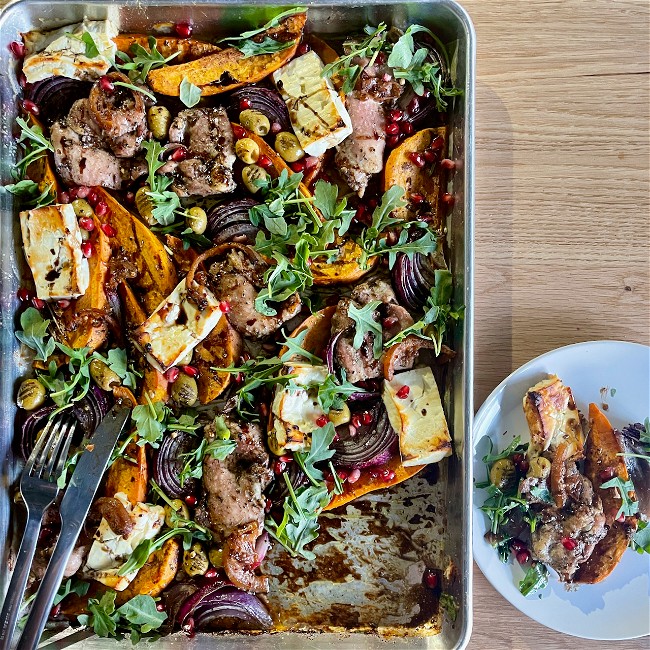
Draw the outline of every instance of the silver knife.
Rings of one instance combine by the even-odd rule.
[[[115,405],[104,418],[94,433],[85,450],[79,458],[60,505],[61,531],[22,634],[17,646],[17,650],[34,650],[37,646],[51,610],[53,600],[58,590],[68,561],[94,498],[98,486],[107,467],[116,443],[129,417],[130,409],[120,405]]]

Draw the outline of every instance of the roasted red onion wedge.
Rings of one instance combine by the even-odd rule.
[[[271,124],[278,123],[283,131],[291,131],[291,124],[288,109],[283,99],[277,91],[258,86],[252,85],[235,90],[231,95],[227,111],[231,120],[238,123],[240,112],[245,108],[258,111],[265,115]]]
[[[257,233],[259,229],[250,222],[249,215],[249,209],[258,203],[254,199],[244,198],[225,202],[215,207],[208,215],[208,227],[205,234],[208,238],[212,239],[215,245],[230,242],[249,244],[254,244]]]
[[[72,105],[76,100],[88,97],[92,83],[59,76],[54,76],[27,86],[25,93],[26,98],[34,102],[39,107],[39,115],[45,123],[49,125],[68,114]]]
[[[197,438],[186,432],[175,432],[176,436],[167,435],[163,440],[157,453],[153,469],[154,478],[166,494],[174,498],[184,498],[194,493],[197,489],[199,484],[196,479],[187,479],[181,486],[180,475],[184,465],[182,454],[190,453],[197,445]]]

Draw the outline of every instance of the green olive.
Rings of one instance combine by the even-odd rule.
[[[551,462],[546,458],[542,456],[537,456],[530,460],[527,476],[535,478],[544,479],[549,476],[551,468]]]
[[[269,175],[265,170],[257,165],[252,164],[243,168],[242,173],[242,181],[246,188],[253,194],[257,193],[260,189],[260,188],[255,181],[267,179]]]
[[[207,227],[207,213],[201,208],[197,206],[191,208],[187,211],[186,222],[187,226],[196,234],[200,235],[204,233]]]
[[[93,210],[89,203],[84,199],[75,199],[71,204],[74,210],[75,214],[78,218],[87,217],[92,217],[94,214]]]
[[[19,388],[17,398],[17,405],[21,408],[30,411],[40,407],[45,402],[46,396],[46,389],[40,382],[35,379],[27,379],[22,382]]]
[[[219,568],[223,566],[223,549],[218,547],[211,547],[209,551],[209,561],[214,567]]]
[[[147,109],[147,122],[154,138],[158,140],[166,139],[171,121],[171,113],[165,106],[152,106]]]
[[[515,487],[516,475],[516,470],[513,461],[509,458],[505,458],[496,461],[492,466],[489,473],[491,483],[501,490],[503,491],[507,491]]]
[[[190,549],[185,551],[183,557],[183,567],[186,573],[190,576],[204,575],[209,567],[209,560],[207,555],[203,548],[199,543],[195,543]]]
[[[150,192],[150,188],[147,184],[138,189],[135,195],[135,204],[139,214],[148,224],[152,225],[157,222],[153,216],[153,210],[154,206],[153,202],[147,193]]]
[[[351,416],[349,407],[344,403],[342,409],[331,409],[328,414],[331,422],[336,426],[344,424],[350,421]]]
[[[171,397],[178,406],[185,407],[190,407],[194,405],[198,398],[198,388],[196,380],[183,373],[181,373],[173,383],[171,389]]]
[[[238,158],[240,158],[244,163],[249,164],[256,163],[259,157],[260,151],[259,145],[253,140],[249,138],[238,139],[235,145],[235,152]]]
[[[284,131],[277,134],[275,142],[275,149],[286,162],[295,162],[304,157],[305,153],[301,147],[297,137],[292,133]]]
[[[111,391],[114,386],[121,384],[121,378],[102,361],[98,359],[93,359],[90,363],[90,375],[97,385],[100,388],[105,391]]]
[[[164,506],[165,514],[165,524],[170,528],[176,528],[182,526],[183,524],[176,521],[174,515],[189,521],[189,510],[186,504],[181,499],[175,499],[171,501],[173,507],[168,504]]]
[[[241,112],[239,117],[241,125],[258,136],[264,137],[269,133],[270,127],[270,121],[264,114],[259,111],[252,109],[248,109]]]

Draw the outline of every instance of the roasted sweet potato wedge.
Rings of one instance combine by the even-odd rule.
[[[445,181],[438,165],[431,174],[431,164],[420,167],[411,159],[410,154],[415,152],[421,153],[430,148],[432,141],[439,136],[443,138],[442,152],[446,152],[447,142],[447,131],[446,127],[422,129],[405,140],[390,153],[385,166],[384,175],[384,192],[394,185],[402,186],[405,190],[405,198],[408,202],[412,194],[421,194],[429,204],[434,226],[439,230],[443,225],[443,214],[440,208],[440,200]],[[394,210],[393,215],[398,218],[409,219],[411,215],[407,206]]]
[[[106,496],[112,497],[119,492],[124,493],[132,505],[146,501],[149,475],[148,464],[145,447],[133,443],[128,444],[125,455],[136,462],[129,461],[124,458],[118,458],[111,466],[108,471],[104,492]]]
[[[199,400],[202,404],[206,404],[217,398],[228,386],[233,376],[231,373],[221,372],[211,369],[215,367],[226,367],[236,364],[241,354],[242,348],[242,338],[228,323],[227,319],[222,318],[216,327],[205,340],[200,343],[195,349],[192,363],[199,371],[199,376],[197,380]]]
[[[158,306],[173,290],[178,282],[177,273],[172,261],[163,244],[149,228],[123,206],[106,190],[98,188],[98,192],[110,209],[110,216],[102,217],[104,221],[111,224],[116,230],[116,235],[112,239],[112,244],[126,253],[137,266],[138,276],[132,282],[147,315],[151,314]]]
[[[615,522],[610,527],[606,536],[596,546],[590,557],[581,564],[571,582],[578,583],[594,584],[600,582],[609,576],[620,561],[629,544],[629,540],[636,526],[636,522],[634,520],[632,524]]]
[[[358,281],[375,267],[379,258],[375,257],[368,260],[367,269],[362,269],[358,262],[362,250],[352,239],[345,239],[339,246],[340,253],[338,257],[329,262],[323,257],[314,259],[311,268],[315,285],[325,285],[353,283]]]
[[[229,91],[244,85],[262,80],[292,58],[298,46],[306,20],[306,14],[298,14],[285,18],[279,25],[260,34],[260,38],[267,36],[282,42],[294,41],[294,45],[279,52],[253,56],[246,58],[237,48],[231,47],[186,63],[164,67],[150,72],[147,78],[148,85],[156,92],[164,95],[179,96],[181,83],[184,78],[193,84],[201,88],[202,96],[214,95]]]
[[[222,48],[214,44],[198,40],[168,36],[155,37],[156,48],[165,59],[174,54],[179,53],[170,61],[170,65],[178,64],[198,59],[207,55],[219,52]],[[131,47],[136,44],[150,52],[149,41],[150,36],[145,34],[121,33],[112,39],[119,51],[131,55]]]

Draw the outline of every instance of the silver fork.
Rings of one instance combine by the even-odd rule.
[[[18,553],[15,567],[0,617],[0,650],[9,649],[21,606],[23,596],[36,546],[44,512],[55,500],[58,494],[57,480],[61,474],[67,459],[70,444],[76,428],[76,420],[65,411],[49,420],[28,459],[20,479],[20,490],[28,515],[23,538]]]

